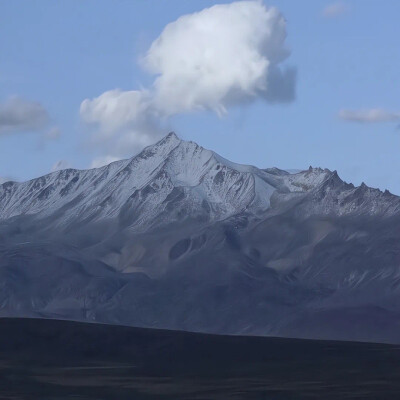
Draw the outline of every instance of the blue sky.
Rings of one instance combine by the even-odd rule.
[[[399,75],[400,67],[399,25],[400,4],[397,0],[309,1],[277,0],[263,2],[268,7],[275,6],[285,18],[287,34],[285,44],[292,53],[279,65],[297,68],[296,98],[284,103],[270,103],[258,97],[232,104],[221,116],[213,110],[179,112],[163,117],[161,130],[173,130],[184,139],[195,141],[233,161],[251,164],[261,167],[306,168],[310,165],[336,169],[343,179],[358,184],[362,182],[400,194],[400,129]],[[181,16],[194,13],[217,4],[227,4],[231,2],[168,0],[106,1],[2,0],[0,6],[0,111],[0,173],[0,177],[24,180],[48,173],[59,162],[77,168],[88,168],[97,157],[105,157],[113,137],[102,146],[102,136],[81,120],[80,105],[86,99],[93,99],[110,90],[128,91],[151,87],[155,77],[145,69],[140,61],[166,26]],[[7,120],[10,107],[28,107],[30,117],[36,112],[36,121],[2,130],[1,123]],[[141,145],[132,146],[118,152],[119,157],[131,156]]]

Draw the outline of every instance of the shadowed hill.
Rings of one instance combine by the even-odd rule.
[[[220,399],[361,398],[394,398],[400,394],[400,349],[390,345],[350,342],[320,341],[258,337],[211,335],[53,320],[29,319],[0,319],[0,398],[48,399],[64,399],[72,397],[82,399]]]

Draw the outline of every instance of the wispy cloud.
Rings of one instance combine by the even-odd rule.
[[[13,181],[15,179],[8,177],[1,177],[0,175],[0,185],[4,183],[9,181]]]
[[[52,166],[51,171],[52,172],[53,172],[69,168],[71,168],[71,164],[66,160],[59,160]]]
[[[286,47],[286,21],[276,8],[268,8],[260,1],[255,1],[240,1],[229,4],[217,5],[192,14],[182,16],[166,26],[160,35],[152,44],[140,62],[145,71],[155,76],[153,83],[149,88],[127,91],[116,89],[108,91],[95,98],[83,100],[80,109],[80,114],[84,122],[96,127],[97,142],[106,150],[109,157],[119,157],[147,145],[160,135],[160,129],[170,117],[177,114],[209,110],[221,115],[226,114],[231,106],[243,105],[258,99],[272,103],[293,101],[295,97],[296,73],[295,68],[286,68],[281,65],[289,56],[290,52]]]
[[[51,120],[47,111],[43,105],[36,101],[27,100],[18,96],[13,96],[2,103],[0,103],[0,134],[6,134],[22,132],[42,132],[45,139],[55,139],[59,137],[60,133],[59,129],[54,126],[50,126]]]
[[[45,128],[49,122],[50,118],[45,108],[40,103],[26,100],[16,96],[13,96],[0,105],[0,133],[7,133],[25,131],[34,131]]]
[[[61,136],[61,132],[60,128],[56,126],[52,126],[45,132],[44,137],[47,139],[52,140],[57,139]]]
[[[339,118],[348,121],[362,123],[376,123],[381,122],[400,121],[400,112],[395,112],[377,108],[373,109],[353,110],[341,110],[339,113]]]
[[[326,6],[323,10],[322,13],[323,16],[329,18],[335,18],[340,16],[344,14],[348,11],[348,7],[345,3],[341,2],[336,2]]]
[[[121,157],[105,156],[101,157],[100,157],[93,160],[90,166],[90,168],[99,168],[105,165],[107,165],[115,161],[117,161],[121,159]]]

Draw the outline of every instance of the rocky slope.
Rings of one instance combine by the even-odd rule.
[[[172,133],[131,159],[115,162],[102,168],[83,171],[68,169],[23,183],[7,182],[0,185],[0,316],[39,316],[81,319],[145,326],[225,333],[247,333],[400,342],[400,223],[400,197],[362,185],[358,188],[341,180],[336,172],[315,168],[293,174],[274,168],[262,169],[233,163],[191,142],[184,142]]]

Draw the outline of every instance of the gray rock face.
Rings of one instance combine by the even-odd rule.
[[[355,187],[342,181],[335,172],[314,168],[293,174],[274,168],[262,170],[255,167],[235,164],[191,142],[183,141],[171,134],[132,159],[115,162],[102,168],[83,171],[67,169],[24,183],[7,182],[0,185],[0,316],[40,316],[209,332],[400,342],[400,197],[362,185]]]

